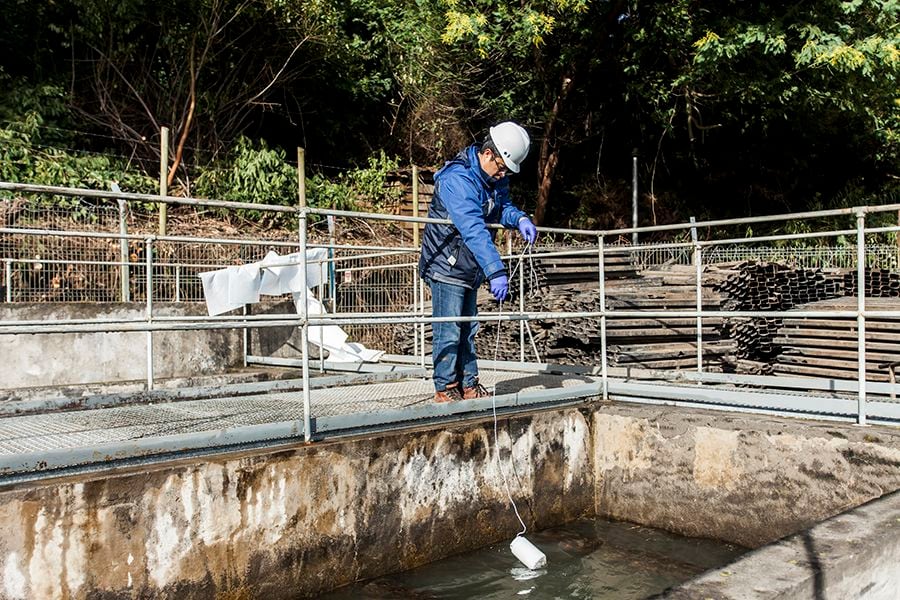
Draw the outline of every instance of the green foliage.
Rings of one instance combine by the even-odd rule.
[[[106,155],[106,138],[75,137],[66,128],[115,137],[116,152],[152,166],[158,160],[159,126],[171,127],[170,158],[190,120],[178,180],[201,196],[292,205],[296,202],[296,174],[280,148],[306,147],[312,162],[346,165],[342,175],[311,174],[307,183],[310,205],[340,208],[384,206],[384,177],[397,153],[407,162],[436,165],[482,134],[488,125],[508,117],[521,121],[532,134],[533,150],[513,188],[516,200],[538,196],[535,176],[553,152],[552,218],[562,224],[627,222],[630,151],[639,149],[642,191],[650,189],[659,220],[748,215],[885,200],[900,173],[900,3],[895,0],[816,0],[806,3],[668,0],[524,0],[514,4],[480,0],[213,0],[148,1],[62,0],[50,3],[12,2],[5,14],[11,26],[0,41],[0,178],[103,187],[115,178],[127,189],[153,191],[156,177],[126,173],[126,166]]]
[[[625,20],[625,44],[618,58],[626,76],[627,99],[641,109],[641,136],[650,167],[657,176],[666,165],[667,184],[707,195],[712,203],[720,196],[733,199],[717,207],[719,216],[802,210],[813,205],[817,194],[836,201],[850,180],[865,180],[866,194],[876,197],[896,173],[900,158],[900,104],[898,100],[900,30],[897,26],[900,6],[895,0],[819,0],[811,3],[745,2],[730,0],[702,6],[687,0],[661,1],[641,5],[641,10]]]
[[[13,85],[7,89],[2,106],[0,126],[0,181],[108,190],[117,182],[124,191],[143,193],[155,193],[155,181],[130,167],[125,161],[97,152],[75,152],[62,149],[55,145],[70,143],[55,128],[45,125],[48,118],[55,122],[67,114],[63,100],[63,93],[57,86],[45,85],[30,87],[23,85]],[[82,206],[83,201],[77,198],[60,196],[36,196],[33,200],[38,203],[75,208]],[[22,110],[18,114],[13,110],[17,107]]]
[[[297,204],[297,176],[296,169],[286,162],[284,150],[269,149],[265,142],[255,143],[243,136],[238,139],[231,157],[221,163],[212,165],[203,169],[194,184],[194,191],[197,196],[220,200],[239,202],[251,202],[291,206]]]
[[[195,183],[194,189],[196,196],[228,201],[293,206],[298,205],[298,174],[295,166],[287,162],[284,150],[270,149],[264,141],[256,144],[247,138],[240,137],[232,154],[226,161],[203,168]],[[310,207],[344,210],[358,210],[363,203],[376,208],[396,198],[399,191],[394,192],[386,186],[388,174],[397,169],[399,162],[386,156],[383,151],[377,156],[369,158],[368,167],[348,170],[332,180],[318,173],[307,177],[307,202]],[[279,222],[286,218],[280,213],[257,211],[241,211],[242,216],[253,220]],[[228,210],[221,213],[227,216]]]
[[[351,169],[338,175],[334,180],[317,173],[309,177],[307,181],[308,206],[340,210],[373,210],[378,211],[399,199],[401,191],[398,187],[388,187],[388,175],[398,169],[399,165],[397,160],[386,155],[382,150],[378,155],[369,158],[367,167]]]

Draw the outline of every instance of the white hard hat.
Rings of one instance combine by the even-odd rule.
[[[514,173],[520,173],[520,164],[527,156],[530,149],[530,139],[525,129],[513,122],[507,121],[490,128],[489,132],[490,137],[509,170]]]

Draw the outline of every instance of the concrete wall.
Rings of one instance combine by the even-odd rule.
[[[820,521],[900,488],[900,428],[870,427],[733,413],[618,404],[598,410],[593,416],[596,513],[601,516],[659,527],[688,536],[717,539],[754,548],[806,528]]]
[[[683,585],[670,590],[660,596],[669,600],[700,600],[710,598],[721,600],[741,600],[749,598],[788,600],[854,599],[877,600],[896,600],[900,594],[900,493],[895,493],[824,522],[808,530],[749,553],[726,567],[708,572]]]
[[[503,485],[503,472],[530,528],[545,528],[591,513],[754,546],[900,487],[900,434],[893,429],[810,423],[786,419],[617,404],[548,411],[501,419],[498,463],[491,420],[397,432],[351,440],[162,465],[143,471],[96,474],[0,491],[0,598],[121,598],[125,597],[232,598],[291,598],[314,594],[352,581],[412,567],[514,536],[519,529]]]
[[[128,333],[85,333],[0,336],[0,390],[30,387],[145,380],[147,376],[146,336],[144,332]],[[166,378],[218,374],[242,364],[243,335],[240,330],[214,330],[158,332],[153,333],[154,378]],[[146,305],[139,303],[37,303],[0,305],[0,320],[26,320],[49,321],[75,319],[143,319]],[[253,331],[251,350],[259,354],[296,356],[297,352],[289,346],[300,347],[296,328],[268,328]],[[154,315],[162,316],[206,315],[204,303],[159,303],[154,305]],[[254,307],[259,312],[292,313],[294,305],[288,301]]]
[[[304,447],[278,453],[258,453],[195,464],[174,465],[149,471],[67,481],[0,492],[0,598],[9,599],[160,597],[195,598],[296,598],[364,578],[411,567],[512,536],[520,529],[506,497],[501,464],[524,516],[532,526],[547,527],[570,520],[593,510],[593,486],[588,415],[571,409],[522,417],[500,424],[501,463],[494,458],[493,422]],[[516,472],[509,470],[510,449]]]

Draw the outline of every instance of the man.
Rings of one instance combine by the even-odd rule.
[[[479,286],[486,280],[495,299],[501,303],[508,295],[509,283],[508,274],[494,243],[494,230],[487,227],[487,223],[499,223],[509,229],[517,229],[528,244],[534,243],[538,231],[525,213],[513,205],[509,199],[508,172],[517,173],[530,148],[530,140],[526,131],[516,123],[505,122],[491,128],[483,144],[468,146],[435,174],[435,187],[428,217],[451,220],[452,225],[428,223],[424,229],[419,272],[432,290],[432,313],[434,317],[477,316],[476,296]],[[478,322],[433,322],[433,350],[435,401],[442,402],[486,397],[490,395],[478,381],[478,368],[474,341]]]

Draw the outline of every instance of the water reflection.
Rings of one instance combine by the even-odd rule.
[[[531,600],[584,599],[641,599],[683,582],[708,569],[724,565],[743,553],[746,549],[713,541],[686,538],[662,531],[626,523],[584,518],[561,527],[528,534],[527,538],[547,555],[547,568],[532,571],[521,565],[509,550],[508,541],[473,552],[451,557],[414,570],[343,588],[324,597],[331,600],[340,600],[353,598],[413,600],[438,599],[502,599],[521,597]]]

